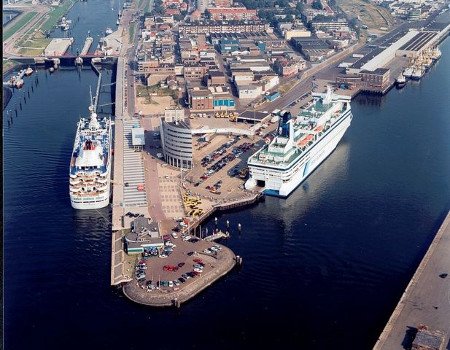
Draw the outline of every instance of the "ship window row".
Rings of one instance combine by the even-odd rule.
[[[334,131],[332,130],[337,130],[339,126],[341,126],[342,123],[351,112],[350,110],[347,110],[342,117],[340,117],[338,121],[328,130],[327,131],[323,136],[324,137],[332,132]],[[262,170],[269,169],[273,171],[282,171],[291,170],[292,167],[295,167],[295,165],[290,165],[290,168],[288,169],[277,169],[271,168],[269,165],[268,167],[259,165],[253,165],[256,167],[261,169]],[[317,144],[315,144],[307,151],[310,152],[315,146],[316,148]]]

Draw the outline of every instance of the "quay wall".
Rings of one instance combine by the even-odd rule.
[[[448,321],[448,314],[446,310],[439,311],[439,315],[436,310],[427,310],[426,304],[430,303],[439,304],[439,299],[446,299],[445,287],[441,287],[436,283],[427,286],[432,290],[420,290],[427,288],[426,278],[433,277],[439,281],[439,276],[430,276],[442,272],[439,267],[445,267],[445,259],[450,260],[447,255],[450,244],[450,211],[444,220],[415,273],[405,290],[375,345],[374,350],[392,349],[393,343],[397,343],[399,349],[406,330],[405,323],[410,327],[416,327],[422,323],[426,323],[426,317],[431,322],[435,323],[439,327],[439,321],[442,317]],[[441,310],[450,306],[442,304]],[[420,310],[416,306],[418,303],[421,305]],[[427,326],[434,326],[428,323]]]
[[[193,222],[185,232],[188,233],[195,230],[199,226],[217,211],[224,211],[231,210],[236,208],[240,208],[251,205],[260,201],[263,197],[263,193],[260,192],[249,198],[245,198],[238,200],[230,202],[220,203],[215,205],[210,209],[200,216],[197,221]]]

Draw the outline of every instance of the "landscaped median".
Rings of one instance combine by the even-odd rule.
[[[7,27],[7,28],[3,33],[3,41],[9,39],[12,35],[18,31],[32,20],[37,14],[37,12],[27,12],[29,13],[21,14],[11,25],[11,27]]]

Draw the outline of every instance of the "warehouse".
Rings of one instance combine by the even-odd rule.
[[[355,74],[359,73],[363,70],[370,71],[374,71],[378,68],[381,68],[387,65],[397,54],[398,49],[402,47],[417,35],[419,31],[411,30],[408,32],[398,40],[386,48],[377,48],[375,49],[353,64],[351,67],[347,68],[346,73],[351,74]]]
[[[396,55],[401,56],[413,58],[418,56],[423,50],[431,46],[434,41],[434,39],[439,33],[432,31],[428,31],[426,32],[421,32],[412,38],[405,44],[399,48]]]

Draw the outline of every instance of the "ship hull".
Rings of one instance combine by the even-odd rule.
[[[252,171],[252,179],[249,181],[264,181],[265,185],[264,193],[267,195],[285,198],[289,196],[335,149],[350,125],[352,117],[351,112],[347,111],[348,115],[325,136],[292,166],[294,168],[292,176],[286,181],[279,180],[285,175],[280,171],[276,174],[258,171],[258,167],[249,165]],[[293,170],[286,170],[285,173]]]
[[[100,209],[108,206],[110,202],[111,190],[111,150],[112,130],[110,122],[108,122],[107,129],[104,135],[108,141],[104,146],[106,147],[106,153],[103,155],[108,157],[105,163],[105,168],[101,174],[101,177],[96,178],[97,183],[92,186],[102,186],[97,188],[102,191],[101,193],[83,192],[77,186],[81,181],[85,181],[83,178],[83,173],[74,172],[70,171],[70,176],[69,193],[71,205],[74,209],[81,210]],[[73,154],[76,153],[79,143],[79,135],[80,129],[78,129],[76,138],[74,143]],[[75,159],[71,163],[71,169],[74,164]],[[78,192],[74,192],[74,189],[78,189]]]
[[[396,87],[397,89],[401,89],[406,85],[406,81],[402,82],[396,82]]]
[[[108,190],[108,194],[104,196],[100,197],[94,197],[89,199],[91,200],[84,200],[77,197],[71,195],[71,204],[74,209],[81,210],[98,209],[103,208],[108,206],[110,202],[109,196],[109,192]]]

